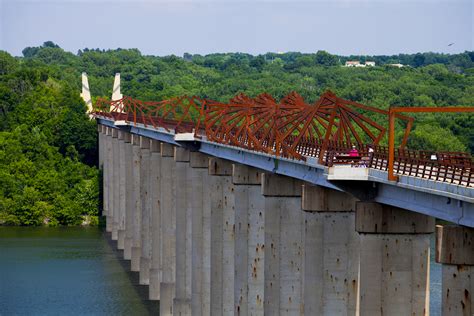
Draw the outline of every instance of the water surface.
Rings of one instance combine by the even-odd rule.
[[[153,307],[150,301],[143,300],[143,289],[136,285],[136,281],[133,275],[127,271],[124,260],[118,260],[117,253],[111,246],[104,233],[98,228],[41,228],[19,227],[0,227],[0,315],[147,315]]]
[[[98,228],[40,228],[18,227],[0,227],[0,315],[138,315],[157,314],[158,304],[146,300],[147,287],[137,285],[138,281],[137,274],[128,272],[129,261],[119,260],[120,254],[113,247],[105,233]],[[441,315],[441,265],[434,263],[434,242],[432,242],[431,255],[431,264],[430,313],[434,316]]]

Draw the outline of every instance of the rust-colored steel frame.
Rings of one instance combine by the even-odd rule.
[[[202,129],[209,140],[250,149],[288,158],[305,160],[304,147],[311,143],[320,145],[318,152],[321,164],[329,147],[332,142],[346,143],[349,148],[353,143],[361,146],[366,142],[377,145],[386,133],[386,129],[361,112],[367,112],[380,115],[388,115],[388,111],[383,110],[340,98],[330,91],[326,91],[315,104],[308,104],[294,91],[278,102],[268,94],[262,94],[253,99],[240,93],[226,104],[210,100],[185,96],[157,102],[146,102],[126,97],[120,100],[110,101],[99,99],[96,103],[96,112],[113,118],[155,127],[162,127],[168,130],[172,128],[176,132],[194,132],[197,137],[202,136]],[[399,119],[408,120],[406,135],[407,136],[413,119],[398,115]]]
[[[388,160],[388,180],[393,181],[398,181],[398,177],[394,173],[395,149],[395,121],[397,114],[402,113],[455,113],[470,112],[474,112],[474,107],[389,107],[389,137]],[[403,147],[406,143],[408,135],[406,130],[403,142]]]
[[[375,157],[368,166],[388,171],[390,180],[396,180],[394,173],[394,131],[396,118],[404,120],[406,125],[400,148],[397,172],[412,174],[412,168],[423,169],[423,174],[428,173],[429,178],[464,183],[470,187],[472,180],[472,156],[467,157],[460,168],[453,155],[446,153],[449,159],[443,160],[442,165],[433,163],[425,158],[421,152],[411,152],[405,148],[413,122],[413,118],[400,113],[433,112],[474,112],[474,107],[432,108],[392,107],[387,111],[340,98],[330,91],[326,91],[314,104],[307,104],[302,97],[293,91],[278,102],[270,95],[265,93],[253,98],[240,94],[225,103],[192,96],[184,96],[158,102],[145,102],[127,97],[113,101],[98,99],[94,107],[94,114],[139,124],[172,130],[176,133],[191,132],[198,138],[205,136],[210,141],[266,153],[274,156],[302,160],[311,157],[317,158],[321,164],[330,165],[338,162],[338,157],[343,157],[354,144],[362,155]],[[380,142],[387,133],[387,128],[375,122],[373,116],[388,117],[389,123],[388,131],[389,147],[380,146]],[[369,156],[369,143],[376,151]],[[468,172],[468,178],[458,174]]]

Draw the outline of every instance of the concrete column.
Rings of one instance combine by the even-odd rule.
[[[102,182],[99,183],[100,187],[99,192],[100,190],[100,201],[99,208],[100,206],[99,216],[103,216],[104,214],[104,189],[103,191],[104,185],[104,165],[103,167],[104,161],[104,148],[105,144],[104,139],[105,136],[104,131],[104,126],[100,124],[97,125],[98,133],[98,166],[100,173],[100,180],[98,180]]]
[[[174,158],[176,165],[176,172],[175,176],[176,182],[176,241],[175,250],[176,256],[175,297],[173,303],[173,311],[175,315],[191,315],[191,226],[192,210],[190,206],[190,197],[193,188],[188,180],[190,154],[189,150],[181,147],[174,147]]]
[[[264,208],[264,198],[261,193],[261,186],[260,172],[254,168],[239,164],[234,164],[232,172],[232,181],[234,185],[235,213],[235,276],[234,299],[234,314],[247,315],[263,315],[264,309],[263,298],[264,300],[264,250],[265,234],[264,227],[265,223]]]
[[[211,267],[210,265],[211,287],[210,293],[211,301],[211,314],[216,315],[233,314],[234,308],[234,225],[235,212],[234,209],[234,200],[232,178],[232,164],[228,161],[216,158],[209,158],[209,186],[211,213]]]
[[[134,147],[135,147],[132,143],[132,135],[130,134],[126,135],[124,146],[125,167],[124,165],[125,173],[125,230],[124,247],[124,251],[123,255],[125,260],[131,260],[132,256],[132,248],[135,207],[134,188],[134,161],[133,157]]]
[[[99,124],[97,125],[98,135],[98,166],[99,170],[103,170],[104,154],[104,141],[103,139],[105,134],[104,131],[104,125]]]
[[[434,230],[434,218],[424,215],[376,203],[366,202],[356,202],[356,229],[360,235],[360,315],[427,315],[429,308],[429,279],[430,235]]]
[[[103,163],[103,209],[102,216],[107,217],[108,207],[108,169],[110,162],[109,164],[108,157],[108,145],[109,141],[108,132],[108,127],[104,126],[103,147],[103,154],[104,158]]]
[[[265,272],[265,289],[264,308],[265,314],[273,315],[282,314],[299,314],[303,312],[304,240],[304,214],[301,210],[301,201],[302,183],[296,179],[274,174],[262,173],[262,193],[265,197]]]
[[[150,175],[151,183],[151,234],[152,246],[150,272],[149,295],[149,300],[160,300],[161,266],[161,187],[161,143],[155,140],[151,140],[150,149],[151,153],[150,164],[153,171]]]
[[[160,285],[160,315],[173,315],[173,302],[175,291],[175,272],[176,256],[175,252],[176,246],[176,185],[175,177],[176,173],[176,165],[174,161],[174,146],[167,143],[161,143],[161,194],[160,198],[161,204],[161,265],[162,269]]]
[[[190,152],[191,181],[192,191],[191,197],[192,209],[192,263],[191,272],[192,296],[191,303],[193,315],[210,315],[210,242],[211,233],[210,224],[210,203],[208,183],[208,157],[198,152]]]
[[[460,315],[467,316],[474,315],[474,228],[452,225],[441,226],[437,224],[436,229],[436,261],[442,264],[442,315]]]
[[[127,202],[127,189],[126,185],[127,179],[127,144],[130,143],[131,137],[130,133],[123,131],[119,131],[118,142],[119,140],[119,197],[120,201],[119,205],[118,228],[118,237],[117,248],[124,251],[125,245],[126,214]]]
[[[141,165],[140,172],[140,188],[141,210],[141,249],[140,266],[139,283],[143,285],[149,285],[149,275],[151,256],[151,232],[150,228],[151,222],[151,202],[150,185],[151,175],[153,172],[150,167],[150,139],[144,136],[140,136]]]
[[[112,177],[112,191],[113,189],[111,206],[110,210],[111,214],[110,214],[112,222],[112,232],[111,236],[112,240],[118,240],[118,221],[120,206],[120,184],[119,173],[120,175],[119,160],[120,160],[119,153],[118,129],[112,129],[112,151],[113,163],[111,175]]]
[[[111,212],[110,210],[111,206],[112,186],[112,181],[111,172],[113,168],[112,142],[112,128],[106,126],[106,134],[104,138],[105,151],[104,166],[104,188],[103,186],[104,194],[104,207],[103,214],[106,219],[106,232],[112,232],[112,221],[110,217]]]
[[[140,271],[141,243],[141,227],[142,221],[141,219],[142,215],[141,213],[142,205],[140,189],[141,189],[141,178],[140,180],[141,172],[141,159],[140,140],[140,136],[132,134],[133,154],[133,160],[132,169],[133,181],[132,188],[134,205],[133,206],[132,235],[131,260],[131,271],[137,272]]]
[[[304,313],[308,315],[358,315],[359,265],[359,236],[355,230],[355,199],[346,193],[307,184],[303,184],[301,207],[304,211],[304,285],[303,289],[304,295]]]

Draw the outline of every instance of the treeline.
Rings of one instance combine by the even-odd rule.
[[[318,51],[317,53],[311,54],[304,54],[299,52],[277,53],[268,53],[256,56],[241,53],[219,54],[212,54],[204,56],[185,53],[183,59],[205,66],[225,70],[228,66],[236,63],[258,68],[269,62],[278,62],[282,61],[286,70],[293,70],[305,66],[337,66],[344,65],[348,61],[359,61],[364,64],[367,60],[375,62],[377,66],[383,66],[397,64],[412,67],[421,67],[436,64],[443,64],[451,71],[457,73],[474,73],[474,51],[470,52],[469,51],[459,54],[443,54],[430,52],[426,53],[370,56],[360,55],[340,56],[332,55],[324,51]],[[88,52],[88,49],[83,52]]]
[[[35,59],[31,60],[14,58],[0,50],[0,224],[13,225],[79,225],[85,220],[93,224],[98,222],[98,172],[95,166],[96,158],[96,124],[85,115],[85,104],[79,96],[77,87],[66,80],[62,79],[62,71]],[[77,73],[72,76],[77,80]]]
[[[78,224],[82,219],[82,215],[97,215],[98,173],[95,167],[96,155],[96,136],[95,125],[85,114],[85,105],[79,97],[81,72],[87,72],[93,97],[111,97],[114,73],[120,72],[122,77],[122,94],[144,100],[160,100],[187,94],[223,101],[227,101],[239,92],[253,97],[266,91],[278,99],[295,90],[309,102],[314,102],[325,90],[330,89],[343,98],[386,109],[391,105],[418,106],[474,106],[474,51],[453,55],[430,53],[388,56],[339,56],[320,51],[313,54],[289,53],[269,53],[256,56],[241,53],[171,56],[162,57],[142,55],[138,49],[118,49],[114,50],[84,49],[75,54],[65,51],[53,42],[45,42],[42,46],[24,48],[23,57],[13,57],[5,52],[0,52],[0,165],[1,171],[0,222],[29,225],[47,222],[55,224]],[[474,121],[469,114],[421,114],[416,116],[416,122],[408,144],[411,148],[433,150],[474,151]],[[375,61],[377,67],[351,68],[341,66],[348,60]],[[391,67],[391,62],[407,65],[402,68]],[[397,137],[401,137],[402,126],[398,126]]]

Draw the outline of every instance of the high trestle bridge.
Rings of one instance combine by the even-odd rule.
[[[329,90],[311,105],[294,92],[278,101],[266,93],[253,98],[240,94],[225,103],[197,97],[184,96],[158,102],[144,102],[120,94],[120,74],[115,79],[112,100],[98,99],[92,107],[87,77],[83,74],[83,97],[89,108],[90,115],[97,120],[99,133],[99,165],[103,172],[103,193],[107,230],[131,264],[131,270],[139,272],[141,284],[149,285],[150,299],[160,299],[160,315],[277,315],[425,315],[429,314],[429,271],[430,237],[435,231],[435,218],[450,222],[436,227],[436,260],[443,265],[442,315],[471,315],[474,311],[474,190],[473,159],[470,153],[421,151],[406,148],[414,119],[404,112],[474,112],[474,107],[432,108],[392,108],[384,110],[340,98]],[[395,147],[395,126],[404,129]]]

